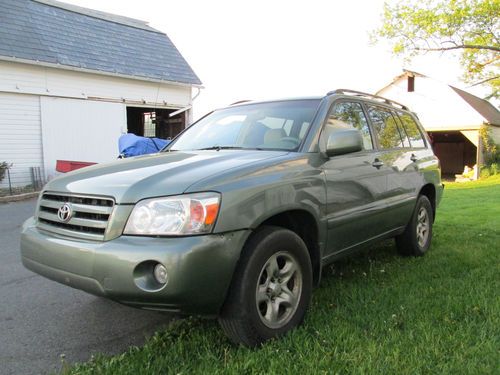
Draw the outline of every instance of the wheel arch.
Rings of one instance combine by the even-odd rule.
[[[321,257],[319,225],[313,214],[306,210],[300,209],[292,209],[275,214],[261,222],[258,227],[263,226],[276,226],[288,229],[297,234],[304,242],[308,250],[311,261],[313,276],[313,285],[316,286],[319,284],[321,277]]]
[[[429,200],[431,204],[433,217],[433,221],[435,219],[436,211],[436,189],[434,185],[430,183],[425,185],[420,189],[419,196],[422,195],[426,196]]]

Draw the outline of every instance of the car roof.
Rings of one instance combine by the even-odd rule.
[[[296,97],[280,98],[276,99],[260,100],[243,100],[233,103],[226,107],[221,107],[221,109],[224,108],[239,106],[258,104],[270,103],[283,102],[292,101],[315,100],[321,100],[325,97],[319,96],[311,96],[307,97]]]
[[[400,110],[410,112],[408,113],[413,113],[407,106],[387,98],[359,91],[347,89],[335,89],[337,90],[330,91],[324,96],[319,96],[297,97],[255,101],[251,100],[244,100],[238,101],[227,106],[216,109],[218,110],[240,106],[259,104],[272,103],[288,101],[317,100],[321,100],[333,96],[349,97],[355,99],[366,101],[375,104],[380,104]]]

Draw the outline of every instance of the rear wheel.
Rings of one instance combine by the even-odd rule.
[[[250,346],[256,346],[271,338],[279,336],[284,334],[301,323],[304,317],[311,297],[312,287],[312,271],[310,258],[306,246],[300,237],[293,232],[283,228],[266,226],[261,228],[250,238],[243,251],[242,257],[238,266],[227,298],[219,318],[219,322],[227,336],[235,343]]]
[[[423,256],[426,253],[430,246],[432,238],[433,213],[431,204],[428,198],[421,194],[418,199],[412,216],[404,232],[400,235],[396,237],[396,243],[398,251],[403,255]]]

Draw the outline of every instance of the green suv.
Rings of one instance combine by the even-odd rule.
[[[430,245],[435,212],[443,192],[439,162],[416,116],[404,106],[383,98],[349,90],[336,90],[323,97],[259,102],[245,102],[214,111],[189,127],[159,153],[89,167],[52,179],[40,194],[36,214],[24,223],[21,241],[22,262],[27,268],[55,281],[135,307],[186,314],[217,316],[223,329],[233,342],[254,346],[288,331],[302,322],[310,301],[313,287],[319,283],[323,266],[377,241],[394,237],[400,254],[419,256],[425,254]]]

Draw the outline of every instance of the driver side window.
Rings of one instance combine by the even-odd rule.
[[[360,103],[354,102],[346,102],[342,102],[336,103],[329,115],[327,125],[330,131],[335,131],[336,129],[355,128],[361,132],[363,141],[363,146],[364,150],[373,150],[373,145],[372,138],[367,120]]]

